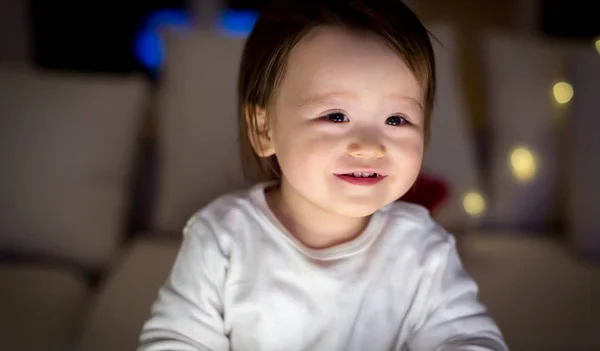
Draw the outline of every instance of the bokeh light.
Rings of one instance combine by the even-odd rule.
[[[528,182],[534,179],[537,174],[538,170],[538,160],[533,151],[528,148],[523,146],[519,146],[514,148],[510,153],[509,162],[512,173],[517,180],[521,182]]]
[[[473,217],[478,217],[482,215],[485,211],[486,207],[486,202],[484,198],[480,193],[475,191],[472,191],[465,194],[463,198],[463,207],[466,213]]]
[[[250,34],[259,16],[259,12],[254,10],[244,10],[230,9],[224,11],[220,17],[219,30],[223,34],[234,37],[245,37]]]
[[[147,69],[153,72],[157,71],[162,65],[165,58],[165,53],[164,44],[160,36],[160,31],[166,27],[170,27],[181,28],[191,26],[191,20],[189,14],[182,10],[174,9],[162,9],[154,12],[147,16],[143,23],[135,41],[134,50],[137,60]]]
[[[574,94],[573,87],[567,82],[562,81],[555,84],[552,89],[552,94],[556,102],[560,104],[565,104],[569,102],[572,98]]]

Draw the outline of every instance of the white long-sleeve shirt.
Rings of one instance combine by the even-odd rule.
[[[454,238],[435,223],[424,208],[401,202],[390,204],[374,214],[364,232],[354,240],[328,249],[316,250],[305,247],[285,230],[269,209],[264,194],[265,184],[260,184],[247,191],[221,197],[194,215],[187,223],[181,248],[171,273],[161,289],[140,337],[140,351],[193,350],[276,351],[313,350],[317,351],[386,350],[507,350],[500,331],[477,298],[477,286],[463,270],[455,246]]]

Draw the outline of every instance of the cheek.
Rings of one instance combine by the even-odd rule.
[[[408,172],[414,170],[415,173],[418,173],[422,164],[424,153],[424,144],[422,138],[408,138],[394,143],[393,148],[397,166]]]
[[[288,176],[292,176],[292,173],[301,173],[307,176],[314,172],[322,171],[324,167],[331,167],[332,161],[336,147],[334,138],[319,137],[313,133],[308,133],[298,129],[295,133],[285,134],[280,134],[280,138],[275,139],[276,155],[283,170]]]
[[[422,140],[417,140],[408,144],[406,150],[407,153],[414,157],[416,161],[420,164],[422,161],[424,154],[424,144]]]

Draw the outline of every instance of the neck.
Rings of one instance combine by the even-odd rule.
[[[313,249],[326,249],[349,241],[359,236],[368,223],[369,217],[349,217],[337,214],[320,207],[299,194],[283,179],[280,186],[269,190],[266,194],[267,201],[272,211],[285,228],[299,241],[304,245]]]

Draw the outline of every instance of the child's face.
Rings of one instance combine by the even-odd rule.
[[[406,193],[415,181],[421,166],[424,148],[422,90],[412,72],[398,55],[381,40],[372,35],[355,33],[336,27],[327,27],[313,31],[298,43],[291,53],[284,79],[272,104],[269,128],[273,151],[276,155],[283,173],[282,189],[289,200],[306,202],[339,215],[354,217],[367,216]],[[378,173],[380,177],[368,180],[347,175],[356,172]]]

